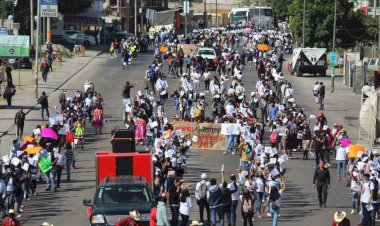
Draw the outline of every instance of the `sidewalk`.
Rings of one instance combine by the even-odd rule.
[[[10,148],[12,143],[12,140],[16,138],[14,122],[14,117],[17,111],[23,106],[26,117],[25,124],[33,123],[35,127],[39,123],[44,123],[43,121],[36,123],[27,116],[30,112],[39,110],[40,108],[35,97],[35,82],[34,75],[31,70],[20,70],[20,84],[19,81],[19,70],[13,70],[12,73],[14,83],[16,87],[16,94],[12,99],[12,108],[4,108],[7,104],[5,99],[1,97],[0,102],[0,154],[3,155],[8,154]],[[40,71],[39,74],[38,95],[40,96],[43,90],[49,97],[49,111],[51,111],[56,104],[56,100],[51,100],[51,95],[57,91],[68,81],[77,74],[93,60],[98,55],[99,51],[91,50],[86,52],[86,56],[82,57],[64,58],[64,62],[53,64],[53,72],[49,72],[47,82],[43,82]],[[24,136],[29,134],[31,132],[24,129]],[[2,85],[2,92],[4,91],[4,87]]]

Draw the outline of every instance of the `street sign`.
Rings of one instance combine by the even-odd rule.
[[[41,9],[41,17],[58,17],[58,0],[41,0],[40,11]]]
[[[337,66],[338,63],[337,54],[336,52],[330,52],[329,55],[329,66]]]
[[[0,27],[0,36],[7,36],[8,34],[8,27]]]
[[[184,1],[183,4],[183,10],[185,14],[189,14],[189,1]]]

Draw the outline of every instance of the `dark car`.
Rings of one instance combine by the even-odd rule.
[[[147,181],[143,177],[137,176],[119,176],[115,177],[106,177],[99,185],[96,192],[93,203],[91,203],[91,199],[84,199],[82,204],[91,208],[90,223],[91,226],[112,226],[129,215],[129,212],[135,210],[139,212],[141,216],[141,221],[143,225],[149,225],[149,220],[150,212],[153,200],[153,193]]]
[[[16,63],[12,63],[12,68],[15,69],[32,69],[33,62],[31,57],[22,57],[24,58],[18,57],[20,58],[13,58],[15,62]],[[5,57],[4,58],[0,58],[0,64],[5,63],[7,64],[10,63],[9,58]]]

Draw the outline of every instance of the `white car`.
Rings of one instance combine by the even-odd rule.
[[[92,36],[86,34],[78,30],[64,30],[63,33],[63,40],[64,44],[75,44],[76,40],[79,40],[83,45],[87,46],[96,44],[96,39]],[[82,38],[80,38],[76,39],[72,37],[75,35]]]
[[[200,56],[205,59],[207,58],[208,66],[208,68],[212,70],[216,70],[216,65],[214,63],[214,59],[218,57],[217,56],[215,49],[211,48],[199,48],[196,53],[197,56]]]

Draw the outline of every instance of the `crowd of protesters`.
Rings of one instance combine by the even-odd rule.
[[[1,213],[2,217],[8,216],[9,225],[15,225],[16,220],[23,211],[24,203],[28,201],[37,195],[36,186],[41,183],[43,176],[46,183],[45,191],[49,191],[58,192],[62,183],[70,183],[72,170],[77,170],[76,160],[79,152],[83,149],[85,133],[89,127],[94,127],[95,134],[100,133],[104,123],[103,110],[103,106],[104,102],[101,94],[94,90],[94,85],[91,81],[87,81],[84,85],[84,91],[75,91],[71,97],[67,95],[66,90],[62,90],[59,96],[59,106],[55,106],[55,110],[54,114],[49,114],[49,108],[48,97],[44,91],[39,99],[37,103],[41,104],[41,117],[45,124],[36,125],[33,131],[24,132],[25,114],[22,108],[16,113],[14,121],[17,129],[17,135],[10,150],[9,154],[2,157],[1,164],[2,168],[0,180],[1,208]],[[65,170],[66,178],[62,180],[62,174]],[[46,110],[46,119],[44,114]],[[3,223],[7,221],[3,219]]]

